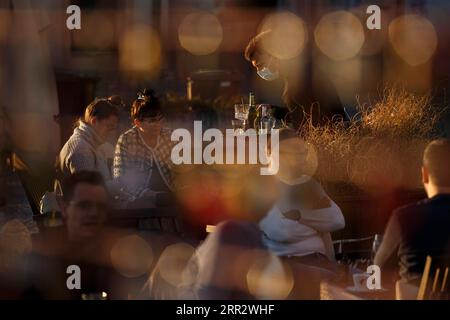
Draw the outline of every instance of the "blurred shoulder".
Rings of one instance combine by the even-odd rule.
[[[430,208],[430,203],[429,199],[424,199],[419,201],[405,205],[402,206],[394,210],[392,216],[400,220],[405,218],[406,217],[410,217],[413,215],[420,215],[426,213]]]

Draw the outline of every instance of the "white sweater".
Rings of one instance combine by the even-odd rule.
[[[281,184],[281,196],[265,217],[261,220],[259,225],[264,235],[263,241],[268,248],[276,254],[280,256],[302,256],[317,252],[325,255],[334,260],[330,232],[344,228],[345,224],[344,218],[340,209],[326,194],[320,185],[309,177],[304,176],[290,185]],[[310,189],[313,188],[314,198],[324,200],[322,204],[315,205],[316,200],[309,201],[312,196],[305,201],[301,200],[299,202],[292,190],[298,192],[303,186]],[[288,212],[298,212],[298,219],[292,217],[288,218],[283,214]]]

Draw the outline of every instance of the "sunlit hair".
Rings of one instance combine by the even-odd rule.
[[[109,99],[105,98],[97,98],[87,106],[85,111],[83,120],[87,123],[91,123],[94,118],[101,120],[109,118],[110,116],[114,116],[118,117],[119,112],[116,105],[112,104]]]
[[[263,49],[262,45],[262,41],[267,38],[272,34],[272,30],[267,30],[260,33],[251,39],[247,45],[244,52],[244,56],[246,60],[251,61],[255,58],[255,55],[258,51],[259,53],[263,52],[268,53]]]
[[[449,163],[450,155],[450,139],[446,139],[442,138],[442,139],[435,140],[429,143],[424,152],[423,161],[423,165],[427,170],[434,184],[441,187],[450,187],[450,167]]]
[[[74,173],[66,178],[62,180],[62,185],[63,199],[67,202],[71,200],[73,196],[75,189],[77,185],[82,183],[97,186],[103,186],[106,191],[106,186],[103,178],[100,173],[96,171],[91,171],[83,170]]]
[[[152,90],[147,90],[147,89],[139,93],[138,98],[133,103],[131,110],[131,118],[134,120],[138,120],[142,121],[143,119],[148,118],[158,119],[163,117],[162,113],[159,99],[157,98]]]
[[[121,107],[125,107],[125,104],[122,99],[121,96],[117,95],[113,95],[107,98],[108,102],[109,102],[113,105],[120,108]]]

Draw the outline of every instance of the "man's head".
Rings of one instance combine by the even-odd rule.
[[[277,79],[279,75],[280,71],[280,61],[275,57],[267,52],[264,48],[263,42],[272,36],[272,30],[268,30],[263,32],[262,32],[250,40],[246,48],[244,53],[245,59],[252,63],[253,67],[256,68],[258,75],[265,80],[271,81]]]
[[[114,132],[117,128],[119,116],[117,106],[112,103],[109,99],[105,99],[96,99],[91,103],[87,107],[85,111],[84,117],[84,121],[90,125],[91,125],[94,130],[102,141],[106,141],[110,133]]]
[[[66,225],[69,239],[75,241],[80,241],[87,240],[95,236],[106,220],[109,200],[104,181],[100,173],[93,171],[79,171],[70,176],[63,181],[62,186],[63,196],[60,200],[60,204],[62,215]]]
[[[423,158],[422,175],[422,181],[429,197],[433,196],[440,193],[450,193],[450,139],[438,139],[429,143],[424,152]]]

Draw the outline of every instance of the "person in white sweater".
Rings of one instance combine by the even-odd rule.
[[[331,261],[335,259],[331,241],[330,232],[336,231],[343,228],[345,224],[344,218],[339,207],[329,198],[318,183],[313,178],[306,176],[302,176],[296,183],[291,185],[280,183],[281,197],[277,202],[260,222],[260,227],[264,234],[264,243],[271,250],[280,256],[304,256],[319,253],[328,257]],[[299,192],[307,192],[308,188],[313,189],[322,200],[315,208],[309,207],[308,204],[292,199],[292,193]]]
[[[333,247],[330,232],[336,231],[345,227],[345,219],[340,209],[328,196],[318,182],[311,177],[317,166],[317,161],[313,150],[310,146],[297,136],[293,130],[286,129],[280,131],[279,160],[279,169],[276,175],[279,187],[279,198],[259,224],[260,228],[263,233],[263,242],[269,249],[279,256],[288,258],[292,258],[301,263],[327,268],[335,260]]]

